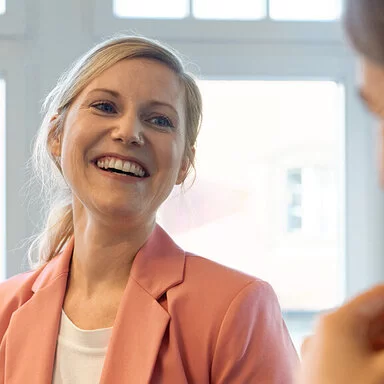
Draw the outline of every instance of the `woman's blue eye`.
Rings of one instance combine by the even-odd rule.
[[[116,113],[116,109],[114,105],[108,102],[98,102],[100,103],[93,104],[93,107],[100,111],[108,114],[115,113]]]
[[[163,116],[156,116],[158,117],[151,118],[150,121],[151,123],[156,125],[160,127],[167,128],[172,128],[174,127],[171,121],[167,117]]]

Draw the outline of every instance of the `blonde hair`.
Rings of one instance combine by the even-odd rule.
[[[29,249],[28,256],[30,267],[35,268],[45,264],[58,254],[73,234],[72,195],[62,175],[59,162],[52,155],[47,145],[53,137],[59,137],[62,131],[66,114],[73,101],[90,82],[104,71],[121,60],[137,58],[146,58],[158,61],[166,65],[177,74],[185,88],[186,134],[185,155],[188,159],[190,164],[188,172],[194,167],[194,149],[200,128],[202,116],[202,104],[200,92],[194,78],[187,72],[181,59],[175,51],[153,40],[135,36],[119,35],[97,45],[72,65],[68,71],[61,76],[57,84],[47,97],[43,105],[44,118],[35,141],[32,158],[32,163],[35,175],[41,182],[41,196],[44,200],[44,207],[48,208],[44,228],[34,239]],[[51,120],[54,115],[58,115],[53,128]],[[38,255],[37,260],[35,255],[36,251]]]

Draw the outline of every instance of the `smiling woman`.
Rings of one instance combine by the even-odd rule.
[[[14,277],[0,285],[0,383],[121,383],[253,383],[292,384],[296,354],[282,318],[276,295],[268,283],[181,250],[155,221],[158,210],[175,186],[183,183],[194,164],[195,145],[200,126],[202,111],[201,95],[195,81],[173,50],[151,40],[135,37],[121,36],[103,42],[87,53],[62,77],[45,101],[45,116],[36,141],[34,160],[45,190],[44,198],[48,211],[46,226],[31,248],[30,256],[32,271]],[[40,351],[36,357],[36,344]]]

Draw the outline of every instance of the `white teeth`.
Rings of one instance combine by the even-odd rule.
[[[122,160],[119,159],[115,161],[115,164],[113,168],[114,168],[118,170],[122,170],[123,168],[123,164]]]
[[[123,171],[129,173],[127,172],[131,172],[131,163],[127,161],[125,161],[123,165],[123,169],[122,169]]]
[[[108,168],[115,168],[115,165],[116,159],[112,158],[109,160]]]
[[[97,165],[99,168],[108,169],[114,169],[122,171],[128,173],[132,173],[136,175],[137,176],[142,177],[146,174],[145,173],[144,169],[140,166],[136,164],[129,161],[123,161],[120,159],[114,158],[108,157],[110,158],[104,158],[97,161]]]

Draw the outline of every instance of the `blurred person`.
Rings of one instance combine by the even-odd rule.
[[[140,37],[120,36],[101,43],[87,53],[62,77],[45,101],[45,116],[36,140],[34,155],[36,171],[42,178],[48,212],[45,228],[31,248],[37,250],[37,261],[31,250],[32,271],[15,276],[0,284],[0,383],[13,384],[110,383],[231,383],[292,384],[297,356],[283,320],[276,295],[268,283],[181,250],[156,222],[156,212],[175,186],[182,184],[194,164],[195,146],[202,115],[201,95],[195,81],[174,51],[154,41]]]
[[[302,349],[302,366],[296,383],[303,384],[375,384],[384,383],[384,285],[375,287],[355,298],[337,310],[322,317],[315,328],[315,334],[304,342]],[[358,52],[361,70],[359,92],[363,101],[374,115],[380,120],[379,137],[380,152],[379,163],[379,177],[384,187],[384,7],[384,0],[347,0],[344,21],[347,34],[354,48]]]

